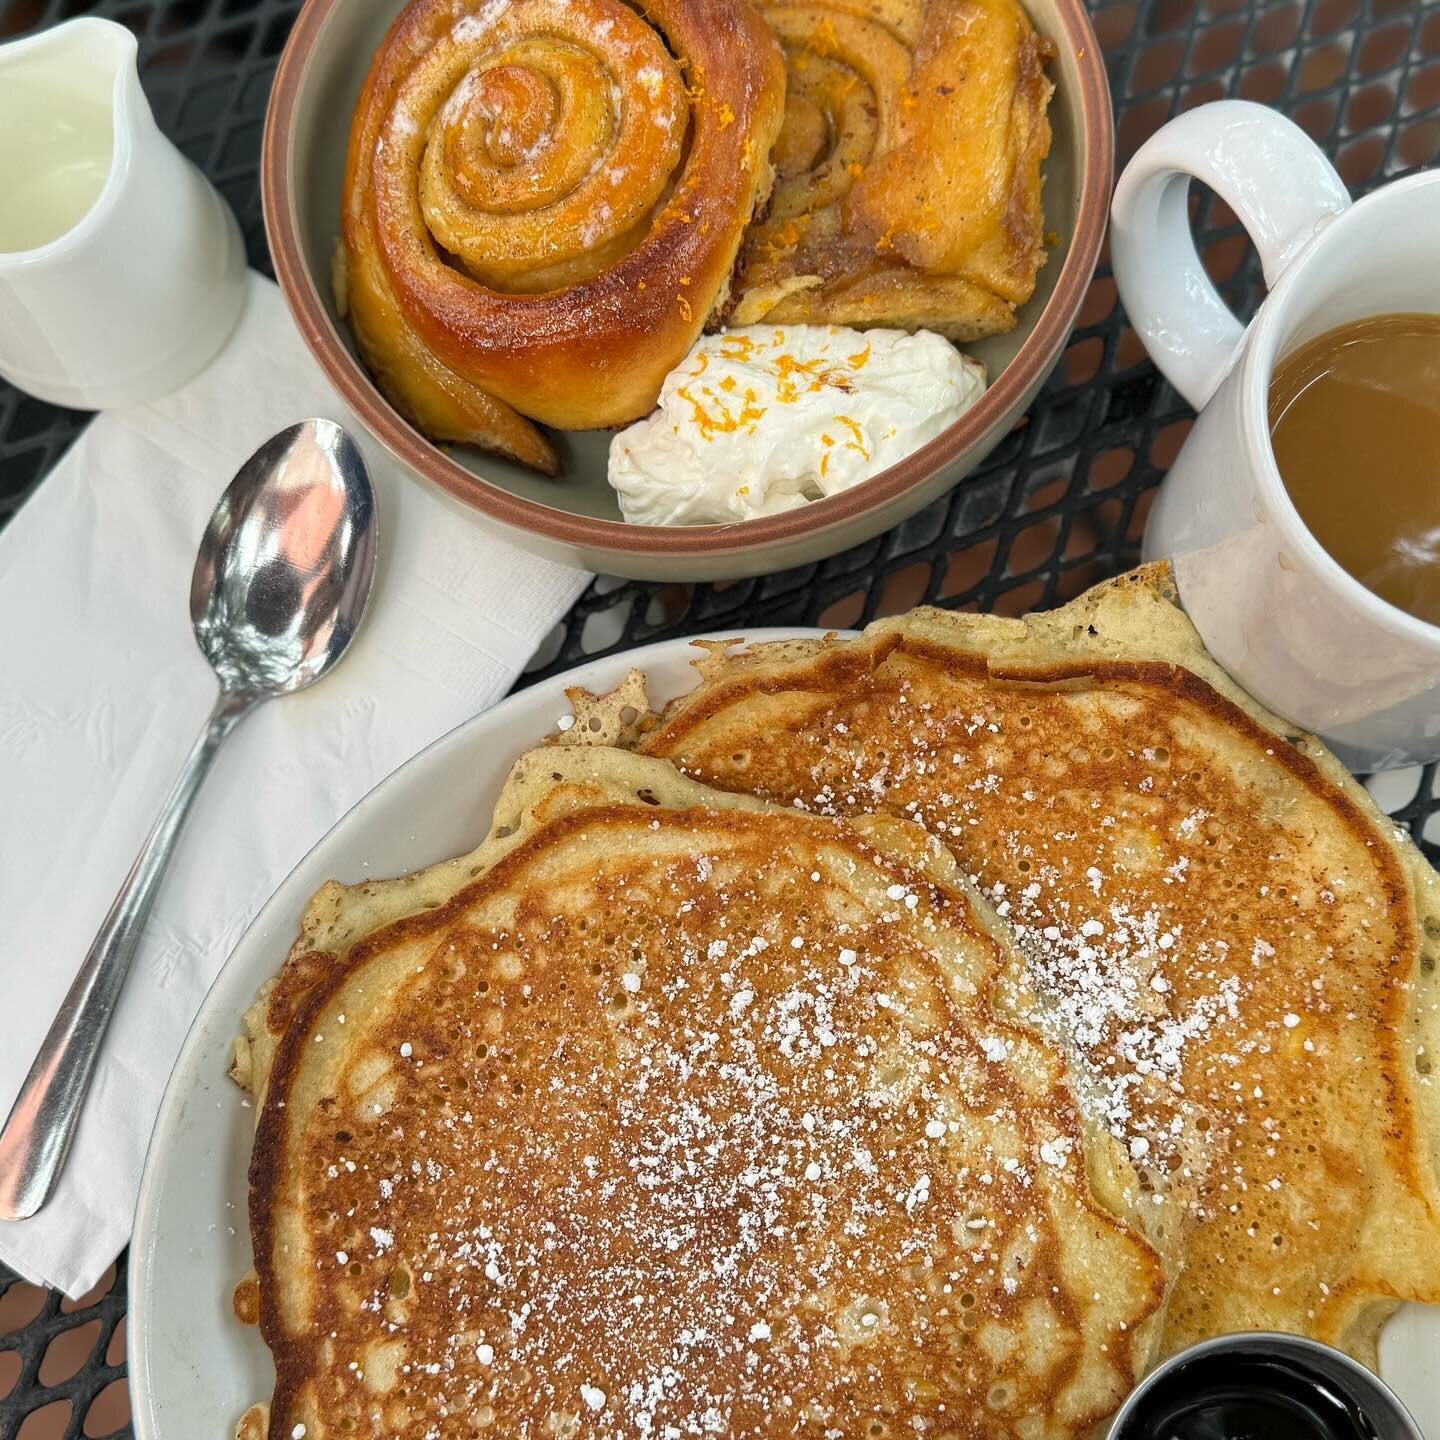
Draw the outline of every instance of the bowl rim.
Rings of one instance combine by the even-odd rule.
[[[280,58],[267,107],[261,154],[261,196],[266,234],[278,282],[302,337],[332,384],[363,425],[401,464],[468,506],[505,525],[572,546],[638,556],[708,556],[749,551],[796,540],[845,525],[887,505],[934,476],[980,442],[1042,380],[1071,331],[1097,265],[1106,228],[1114,161],[1114,124],[1108,80],[1098,39],[1082,0],[1053,0],[1064,42],[1074,56],[1078,78],[1080,183],[1075,226],[1055,287],[1014,358],[979,400],[938,436],[891,467],[846,490],[779,514],[705,526],[648,526],[570,512],[516,495],[462,466],[413,427],[388,403],[340,336],[302,255],[291,183],[295,109],[311,56],[340,0],[305,0]]]

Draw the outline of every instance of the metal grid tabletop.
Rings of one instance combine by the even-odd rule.
[[[1060,366],[1020,427],[956,490],[886,535],[822,563],[727,585],[649,584],[598,578],[544,645],[522,683],[644,642],[706,630],[789,624],[851,627],[922,602],[1011,615],[1065,601],[1089,585],[1135,563],[1149,501],[1187,433],[1192,412],[1156,372],[1121,311],[1107,266],[1101,265]],[[1356,194],[1440,159],[1440,4],[1394,0],[1091,0],[1116,106],[1118,164],[1176,111],[1226,96],[1246,97],[1284,110],[1325,148]],[[269,273],[256,173],[266,97],[299,0],[0,0],[0,41],[81,13],[103,13],[130,27],[140,39],[143,80],[160,125],[212,178],[240,217],[252,265]],[[124,1262],[76,1303],[22,1282],[0,1265],[0,1440],[55,1440],[130,1434],[124,1363]],[[23,397],[0,382],[0,526],[42,479],[88,418]],[[1247,314],[1261,293],[1260,269],[1233,215],[1213,195],[1194,196],[1194,222],[1208,270],[1232,306]],[[1435,767],[1383,776],[1376,797],[1440,860],[1440,774]]]

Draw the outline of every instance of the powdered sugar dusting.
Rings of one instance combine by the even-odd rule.
[[[960,899],[881,859],[837,825],[798,816],[714,824],[647,808],[605,851],[633,855],[627,864],[547,867],[542,905],[482,904],[442,938],[387,1015],[374,1052],[353,1062],[356,1114],[318,1112],[308,1131],[308,1223],[344,1246],[334,1343],[346,1379],[338,1412],[360,1417],[404,1388],[413,1414],[470,1416],[514,1436],[771,1434],[776,1413],[808,1411],[821,1433],[863,1434],[874,1417],[916,1435],[983,1404],[1000,1378],[1014,1408],[1075,1367],[1074,1317],[1046,1257],[1056,1223],[1094,1225],[1083,1199],[1079,1117],[1066,1100],[1058,1056],[978,1000],[1001,955]],[[1048,1357],[1012,1364],[986,1349],[1023,1311],[1056,1335]],[[1135,1244],[1118,1232],[1101,1238],[1122,1277],[1143,1263]],[[1016,1058],[1045,1101],[1038,1109],[1004,1058]],[[377,1120],[364,1102],[389,1086],[388,1103]],[[1136,1284],[1140,1314],[1154,1299],[1147,1279]],[[397,1062],[399,1033],[413,1054]]]
[[[1275,760],[1277,740],[1252,745],[1180,693],[1172,671],[1107,684],[1084,663],[1052,689],[1009,683],[960,663],[934,663],[903,641],[903,663],[834,669],[819,687],[806,674],[795,733],[785,733],[767,708],[765,744],[722,711],[702,742],[686,734],[684,714],[646,744],[705,782],[760,794],[813,813],[846,814],[882,809],[913,819],[947,843],[1009,928],[1025,958],[1041,1025],[1074,1054],[1081,1104],[1125,1146],[1166,1235],[1197,1226],[1171,1316],[1180,1337],[1272,1319],[1278,1328],[1304,1328],[1327,1302],[1310,1277],[1338,1277],[1353,1260],[1353,1240],[1332,1229],[1337,1202],[1359,1213],[1373,1201],[1359,1161],[1338,1202],[1334,1156],[1363,1154],[1372,1137],[1347,1124],[1359,1094],[1380,1113],[1390,1093],[1373,1018],[1404,1004],[1391,981],[1396,955],[1407,947],[1404,889],[1385,877],[1380,847],[1338,821],[1329,799]],[[1235,1275],[1274,1277],[1255,1298]],[[816,707],[812,692],[830,689],[834,702]]]

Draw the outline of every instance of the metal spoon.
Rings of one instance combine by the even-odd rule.
[[[338,662],[358,627],[370,592],[375,560],[375,511],[373,493],[362,457],[351,438],[332,421],[315,418],[275,435],[246,462],[221,498],[202,539],[191,585],[190,608],[197,641],[220,680],[220,691],[210,717],[108,913],[0,1131],[0,1219],[19,1220],[35,1214],[50,1196],[68,1151],[99,1048],[175,841],[219,746],[239,721],[262,701],[311,686]]]

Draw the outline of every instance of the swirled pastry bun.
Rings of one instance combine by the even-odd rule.
[[[633,7],[618,0],[413,0],[399,15],[373,62],[352,122],[344,201],[345,295],[359,350],[392,403],[432,439],[477,444],[553,473],[554,452],[531,420],[564,429],[610,428],[643,415],[726,294],[744,229],[771,189],[769,153],[783,118],[784,73],[777,45],[748,0],[647,0]]]

